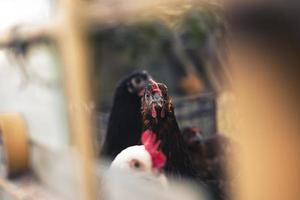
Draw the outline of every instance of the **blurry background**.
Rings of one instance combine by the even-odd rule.
[[[217,50],[224,34],[224,28],[221,9],[220,6],[202,3],[193,7],[189,2],[180,7],[163,7],[143,19],[132,19],[128,16],[129,20],[118,19],[113,23],[105,21],[91,27],[89,38],[92,47],[95,66],[92,71],[92,84],[94,87],[93,95],[95,96],[96,110],[103,118],[101,120],[104,122],[101,128],[105,130],[106,122],[108,114],[112,106],[112,99],[114,94],[114,90],[119,80],[126,75],[137,70],[147,70],[157,81],[165,83],[168,87],[171,96],[173,97],[176,109],[176,114],[181,126],[200,126],[203,130],[204,134],[208,135],[216,133],[215,108],[215,99],[217,92],[217,85],[211,78],[220,76],[221,68]],[[126,6],[132,7],[129,2]]]
[[[135,70],[145,69],[158,81],[166,84],[174,101],[176,116],[181,128],[197,126],[201,128],[206,138],[222,132],[230,141],[230,156],[226,158],[230,184],[230,199],[245,200],[275,200],[280,199],[299,200],[299,146],[299,32],[299,5],[290,1],[240,1],[232,0],[227,2],[215,1],[143,1],[99,0],[94,2],[42,0],[38,1],[22,0],[0,0],[0,112],[1,116],[0,141],[1,176],[0,181],[0,199],[116,199],[140,197],[146,199],[209,199],[201,189],[197,194],[188,183],[179,184],[179,189],[173,189],[162,192],[161,188],[149,186],[136,180],[128,183],[129,177],[120,178],[106,172],[107,166],[95,155],[100,148],[105,134],[115,89],[120,79]],[[15,133],[23,133],[12,122],[9,127],[13,133],[6,133],[7,127],[2,124],[7,113],[14,113],[25,122],[26,141],[22,144],[29,148],[29,160],[19,154],[14,154],[17,161],[29,163],[25,173],[9,175],[10,155],[6,152],[8,139],[17,151],[20,137],[16,137]]]
[[[15,182],[28,198],[42,198],[47,189],[68,199],[81,198],[88,186],[81,180],[79,171],[83,170],[84,177],[88,177],[87,168],[92,166],[87,162],[94,145],[99,149],[105,133],[115,88],[121,78],[136,70],[145,69],[158,81],[166,84],[174,101],[178,121],[181,128],[194,126],[201,127],[203,134],[208,136],[217,133],[216,110],[216,99],[219,85],[214,81],[221,70],[217,50],[224,33],[222,10],[218,4],[210,3],[175,2],[170,4],[146,1],[140,3],[116,1],[99,1],[89,5],[80,1],[73,3],[66,1],[15,1],[0,1],[0,33],[1,38],[0,43],[0,112],[4,115],[11,112],[18,113],[24,119],[27,129],[31,172],[23,178]],[[87,142],[93,139],[86,128],[90,122],[84,115],[96,116],[96,143]],[[86,98],[88,93],[79,88],[89,82],[93,102]],[[81,54],[81,44],[85,43],[89,53],[85,56]],[[81,68],[89,74],[80,74],[78,68]],[[37,187],[36,182],[42,182],[42,187]],[[77,43],[81,38],[84,34],[83,43]],[[87,82],[83,81],[85,76],[90,77]],[[85,64],[91,64],[91,69],[86,68]],[[73,31],[74,21],[78,26]],[[7,163],[4,158],[2,165]],[[7,185],[2,186],[7,189]]]

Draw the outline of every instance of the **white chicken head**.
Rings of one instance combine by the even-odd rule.
[[[124,170],[140,171],[145,172],[151,172],[152,170],[152,163],[150,154],[148,152],[143,145],[136,145],[127,148],[120,152],[116,157],[111,164],[111,168],[116,168]]]
[[[139,172],[154,173],[159,172],[161,168],[165,165],[166,159],[165,155],[160,151],[158,150],[160,141],[156,141],[156,134],[149,130],[146,130],[142,135],[142,145],[138,145],[129,147],[120,152],[113,161],[110,166],[112,169],[116,168],[124,170],[129,170],[135,172]]]

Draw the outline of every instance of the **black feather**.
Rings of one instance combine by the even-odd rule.
[[[227,177],[225,172],[226,158],[227,153],[229,149],[229,140],[224,136],[217,134],[210,135],[209,137],[205,137],[198,128],[192,127],[188,127],[183,129],[182,133],[186,143],[188,144],[189,151],[193,159],[194,165],[199,173],[201,179],[206,186],[211,195],[212,199],[217,200],[221,200],[228,199],[228,184]]]
[[[139,77],[146,81],[149,81],[150,76],[147,72],[143,71],[135,72],[124,78],[119,82],[114,95],[113,106],[110,114],[106,136],[102,150],[102,156],[107,158],[112,159],[119,153],[124,149],[130,146],[135,145],[140,143],[140,141],[142,130],[142,119],[140,110],[141,106],[141,97],[136,93],[139,91],[131,91],[130,88],[132,88],[131,81],[134,78]]]

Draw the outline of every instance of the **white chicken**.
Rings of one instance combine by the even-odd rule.
[[[160,151],[158,149],[160,141],[156,141],[156,137],[154,133],[147,129],[142,135],[142,145],[137,145],[129,147],[120,152],[115,158],[111,164],[110,169],[114,169],[131,172],[137,176],[151,181],[158,182],[164,186],[167,186],[167,180],[165,176],[161,170],[165,165],[166,159],[165,155]]]

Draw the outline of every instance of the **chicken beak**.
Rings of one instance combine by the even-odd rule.
[[[157,93],[154,93],[152,96],[152,101],[155,105],[156,103],[156,106],[161,107],[163,106],[163,99],[161,95]]]
[[[156,85],[152,84],[154,83],[150,81],[150,85],[146,90],[144,94],[145,98],[145,100],[148,106],[153,106],[153,105],[157,107],[162,107],[164,102],[164,101],[161,90],[159,88],[155,82],[154,82]]]
[[[164,106],[163,105],[163,101],[164,102],[163,98],[160,94],[156,92],[151,94],[148,93],[150,92],[145,92],[145,100],[148,106],[154,105],[160,107]]]
[[[149,82],[149,84],[146,88],[146,90],[144,96],[144,100],[146,104],[147,108],[151,113],[152,118],[156,118],[158,114],[158,110],[157,109],[161,110],[159,111],[163,110],[164,103],[164,99],[162,95],[162,93],[156,82],[151,79]],[[163,116],[161,113],[160,114]]]

